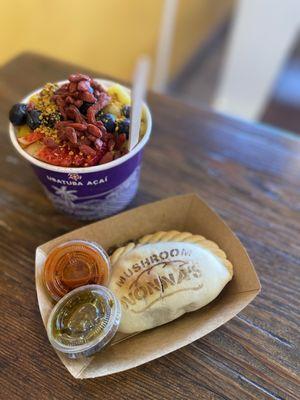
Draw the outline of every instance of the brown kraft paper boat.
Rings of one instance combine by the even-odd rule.
[[[97,242],[107,250],[112,247],[121,245],[131,240],[135,240],[147,234],[159,231],[178,230],[202,235],[208,239],[216,242],[225,253],[234,266],[234,276],[221,293],[213,302],[201,309],[187,314],[172,322],[138,334],[128,336],[118,333],[110,344],[94,356],[73,360],[58,352],[58,355],[65,366],[74,377],[79,379],[100,377],[133,368],[160,357],[191,343],[218,328],[236,315],[252,301],[260,291],[260,283],[252,263],[245,249],[239,240],[222,219],[195,194],[190,194],[169,198],[137,208],[89,225],[54,239],[36,248],[36,287],[40,311],[45,326],[53,304],[42,282],[42,269],[47,254],[54,247],[68,240],[81,239]]]

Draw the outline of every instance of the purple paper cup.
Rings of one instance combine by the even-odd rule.
[[[89,220],[100,219],[114,214],[124,209],[133,199],[138,189],[143,150],[150,137],[152,126],[152,120],[150,111],[147,105],[144,103],[144,109],[147,127],[144,136],[132,151],[120,158],[106,164],[89,167],[70,168],[51,165],[41,161],[28,154],[18,143],[14,126],[10,122],[9,127],[10,139],[17,152],[31,164],[42,185],[47,196],[58,210],[79,219]],[[42,89],[39,88],[20,101],[23,103],[27,103],[30,97]],[[97,81],[105,86],[116,83],[108,80],[97,79]],[[60,81],[59,85],[68,81]]]

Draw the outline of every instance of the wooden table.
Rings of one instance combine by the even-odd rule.
[[[140,190],[131,207],[179,193],[197,192],[223,217],[245,245],[256,267],[262,283],[262,292],[244,311],[224,326],[190,345],[167,356],[126,372],[102,378],[81,381],[73,379],[64,368],[49,344],[39,313],[34,285],[34,253],[36,246],[84,224],[57,213],[44,195],[29,165],[17,157],[9,142],[7,132],[7,113],[10,106],[25,94],[46,81],[62,79],[70,72],[79,69],[51,60],[25,53],[0,69],[1,154],[0,263],[1,334],[0,347],[1,362],[0,399],[74,399],[78,400],[109,399],[164,399],[299,399],[300,389],[297,366],[297,330],[299,326],[299,277],[300,255],[299,248],[300,226],[300,142],[296,136],[264,126],[258,125],[216,114],[208,110],[193,108],[166,97],[152,94],[149,99],[154,118],[153,136],[145,153]]]

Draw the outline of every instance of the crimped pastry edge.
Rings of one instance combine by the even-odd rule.
[[[226,255],[224,251],[219,248],[219,247],[215,242],[211,241],[200,235],[195,235],[189,232],[181,232],[174,230],[169,231],[161,231],[154,233],[146,235],[139,239],[137,244],[133,242],[130,242],[124,246],[118,248],[114,251],[110,257],[111,262],[112,266],[119,260],[121,256],[124,256],[134,249],[139,247],[143,245],[156,243],[163,242],[182,242],[194,244],[198,245],[203,248],[210,250],[224,265],[232,276],[233,274],[233,267],[232,263],[228,260]]]

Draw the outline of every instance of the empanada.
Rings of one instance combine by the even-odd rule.
[[[126,333],[140,332],[169,322],[188,312],[201,308],[216,298],[227,283],[233,278],[233,268],[231,262],[227,260],[226,255],[214,242],[210,241],[199,235],[194,235],[187,232],[170,231],[166,232],[159,232],[142,237],[137,244],[131,243],[117,249],[111,256],[112,273],[109,287],[120,300],[122,308],[122,316],[119,331]]]

